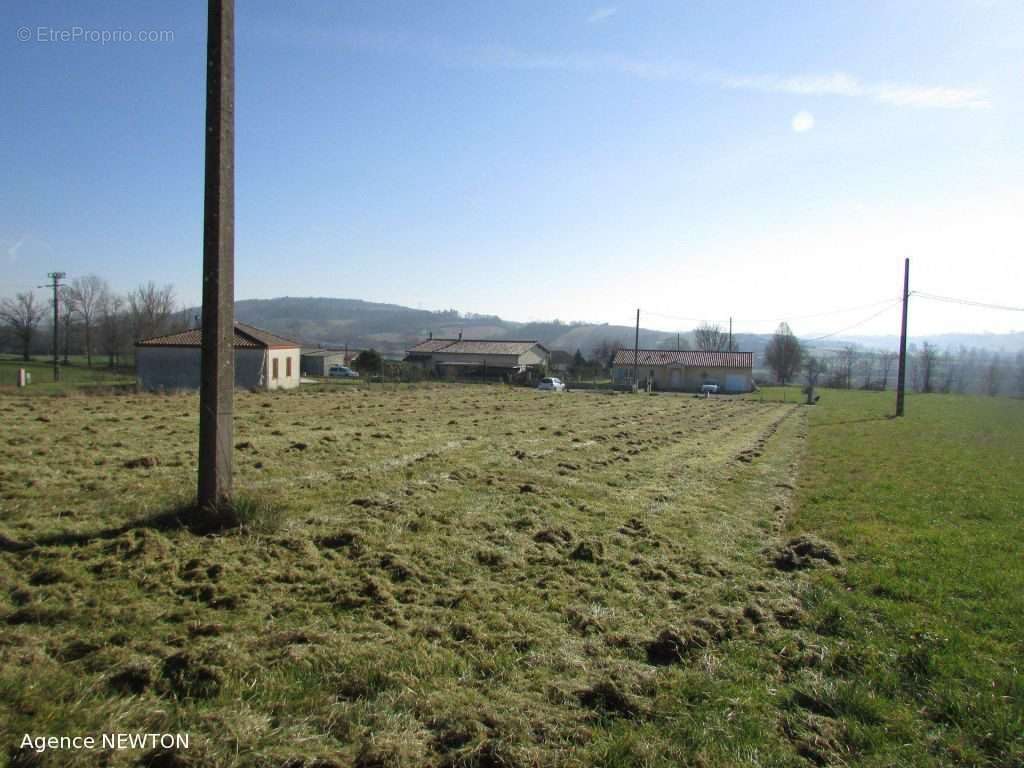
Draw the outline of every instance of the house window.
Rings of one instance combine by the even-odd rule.
[[[292,357],[287,357],[286,360],[286,378],[291,378],[292,374]]]
[[[272,379],[277,381],[279,374],[279,361],[276,357],[272,361]]]

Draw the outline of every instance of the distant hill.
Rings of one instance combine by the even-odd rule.
[[[391,357],[399,356],[412,345],[432,333],[436,337],[457,337],[460,332],[467,338],[514,339],[537,339],[550,349],[573,353],[578,349],[589,358],[595,347],[605,342],[633,347],[635,327],[619,325],[552,322],[516,322],[493,315],[464,314],[455,310],[431,311],[354,299],[307,297],[282,297],[271,299],[249,299],[236,302],[236,316],[240,320],[295,339],[305,344],[357,348],[373,347]],[[1006,334],[950,334],[910,338],[911,345],[919,345],[925,341],[955,351],[962,346],[1009,354],[1024,350],[1024,333]],[[826,352],[850,343],[865,349],[894,350],[898,344],[897,336],[850,336],[810,342],[808,346]],[[640,328],[640,346],[646,348],[689,348],[692,342],[687,335]],[[771,334],[736,334],[735,341],[739,350],[754,352],[758,364]],[[190,316],[199,310],[187,310]]]
[[[467,338],[510,339],[537,339],[550,349],[574,352],[579,348],[588,358],[595,347],[603,342],[616,342],[625,346],[634,345],[634,327],[602,324],[547,322],[524,323],[506,320],[490,315],[463,314],[453,310],[437,312],[351,299],[281,297],[283,298],[236,301],[235,314],[239,320],[300,341],[305,344],[357,348],[373,347],[394,357],[432,333],[436,337],[457,337],[460,332]],[[675,347],[677,334],[641,328],[640,343],[642,347]],[[689,340],[684,336],[680,343],[685,347]]]

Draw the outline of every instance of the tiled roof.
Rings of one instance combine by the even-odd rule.
[[[407,353],[423,353],[428,354],[440,350],[458,340],[454,339],[428,339],[417,344],[413,347],[407,350]]]
[[[545,347],[535,340],[485,340],[431,339],[420,343],[408,350],[407,354],[429,354],[433,353],[460,354],[521,355],[536,346],[546,351]]]
[[[693,350],[674,351],[670,350],[651,350],[639,349],[637,353],[637,364],[645,367],[676,365],[698,368],[715,368],[719,367],[752,368],[753,352],[712,352]],[[621,349],[616,352],[613,362],[614,367],[627,367],[634,365],[634,349]]]
[[[358,350],[349,349],[347,351],[340,349],[305,348],[301,352],[302,357],[318,357],[341,356],[347,355],[351,357],[358,353]]]
[[[298,343],[247,324],[236,322],[234,329],[234,348],[289,348],[300,347]],[[182,332],[137,341],[135,346],[154,347],[201,347],[202,339],[202,329],[190,329]]]

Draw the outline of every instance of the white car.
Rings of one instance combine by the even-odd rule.
[[[560,379],[552,377],[547,377],[542,379],[537,386],[537,390],[554,391],[564,391],[566,387],[564,383]]]
[[[328,377],[349,378],[359,378],[359,373],[345,366],[339,365],[333,365],[329,367]]]

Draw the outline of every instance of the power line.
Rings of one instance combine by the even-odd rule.
[[[891,304],[892,303],[902,301],[902,297],[891,297],[859,305],[795,316],[781,316],[769,318],[744,319],[744,323],[747,327],[759,325],[765,323],[775,323],[783,321],[797,321],[844,314]],[[705,323],[721,325],[727,325],[729,320],[711,320],[707,318],[678,316],[646,309],[642,309],[645,315],[668,319],[688,323]]]
[[[1024,307],[1018,307],[981,302],[967,299],[943,296],[916,291],[912,291],[912,295],[929,300],[995,310],[1006,311],[1024,312]]]
[[[829,338],[847,332],[863,325],[880,316],[898,305],[902,302],[902,297],[893,302],[889,302],[887,305],[877,312],[858,322],[835,331],[821,336],[804,339],[806,341],[817,341]]]

